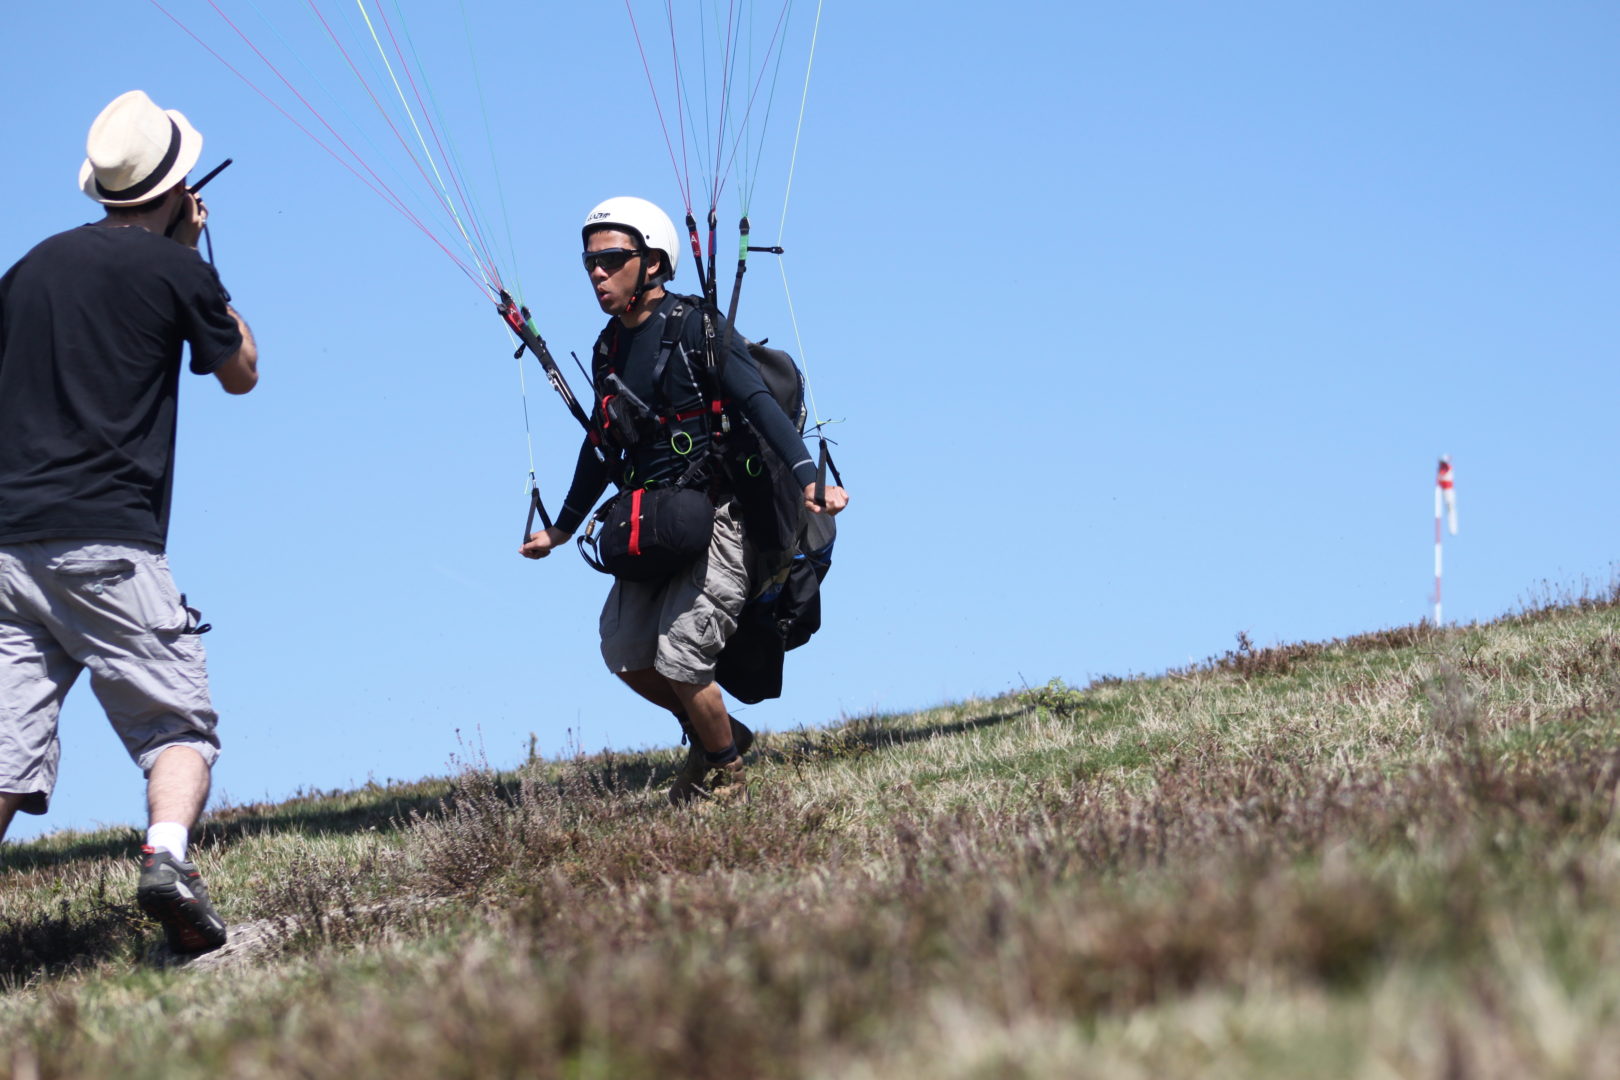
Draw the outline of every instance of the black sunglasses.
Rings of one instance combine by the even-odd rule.
[[[595,251],[588,251],[581,254],[586,271],[590,272],[600,266],[610,274],[617,273],[630,259],[641,256],[640,251],[618,248]]]

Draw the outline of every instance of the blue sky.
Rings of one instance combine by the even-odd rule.
[[[1462,533],[1446,545],[1448,620],[1492,618],[1549,584],[1609,583],[1619,514],[1602,470],[1616,459],[1620,116],[1620,9],[1596,4],[1329,3],[932,5],[825,5],[788,214],[781,211],[814,5],[797,0],[783,32],[786,54],[750,206],[756,237],[784,242],[799,340],[770,256],[751,262],[740,322],[749,334],[802,350],[851,492],[820,636],[790,659],[788,696],[739,714],[772,730],[989,694],[1044,680],[1161,670],[1229,649],[1240,630],[1260,644],[1344,635],[1420,620],[1430,609],[1434,459],[1449,452],[1457,468]],[[215,795],[239,802],[441,772],[476,747],[501,767],[538,748],[670,745],[674,723],[615,684],[596,656],[595,618],[608,583],[570,554],[535,565],[517,557],[528,461],[518,363],[490,305],[441,251],[150,5],[92,0],[73,9],[11,4],[0,17],[0,87],[15,104],[0,152],[9,212],[0,216],[0,264],[97,213],[74,186],[89,121],[117,93],[136,87],[189,116],[207,139],[203,162],[237,161],[208,191],[219,269],[261,342],[264,382],[245,400],[198,379],[185,387],[171,554],[178,580],[217,628],[207,637],[225,745]],[[637,193],[679,211],[681,195],[623,5],[471,4],[400,2],[494,244],[560,359],[588,349],[601,322],[577,259],[579,220],[604,196]],[[392,137],[303,4],[219,3],[266,51],[285,58],[278,32],[307,59],[283,70],[380,167]],[[19,818],[11,835],[139,819],[141,786],[83,684],[65,710],[63,777],[49,818]],[[569,419],[525,358],[535,457],[544,492],[559,504],[578,441]],[[202,0],[163,4],[283,102],[290,98]],[[670,52],[657,3],[636,6],[656,74]],[[780,6],[757,4],[754,41],[767,40]],[[733,181],[719,204],[728,231],[739,210]],[[405,165],[397,186],[428,191]]]

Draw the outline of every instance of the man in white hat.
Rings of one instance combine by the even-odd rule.
[[[169,522],[182,343],[189,345],[191,372],[214,376],[229,394],[245,394],[257,384],[257,352],[252,336],[196,245],[208,213],[184,181],[200,157],[202,137],[178,111],[160,109],[144,92],[130,91],[107,105],[90,130],[79,186],[107,211],[104,219],[45,239],[0,278],[0,838],[16,812],[44,814],[57,776],[59,705],[83,668],[123,745],[146,774],[149,824],[136,900],[162,923],[175,950],[195,953],[223,945],[227,933],[187,852],[189,834],[206,801],[219,744],[208,688],[200,615],[175,588],[164,553]]]

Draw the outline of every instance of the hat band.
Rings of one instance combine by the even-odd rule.
[[[98,179],[94,182],[96,189],[103,199],[114,200],[134,200],[148,194],[165,178],[179,156],[182,139],[180,130],[174,120],[170,117],[171,139],[167,151],[155,168],[145,179],[127,188],[114,191],[103,186]]]

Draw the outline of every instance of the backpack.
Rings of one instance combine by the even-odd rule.
[[[716,660],[716,682],[740,701],[751,704],[781,696],[785,653],[806,643],[821,628],[821,586],[830,568],[836,533],[834,521],[829,515],[804,513],[805,522],[800,537],[801,547],[743,608],[736,627]]]
[[[831,515],[808,513],[803,506],[803,493],[788,467],[743,418],[729,416],[720,400],[715,321],[699,297],[677,296],[677,305],[666,319],[657,370],[661,375],[683,335],[687,316],[694,309],[702,314],[708,346],[703,369],[713,415],[718,415],[724,448],[720,456],[742,514],[749,543],[758,556],[761,579],[720,654],[716,666],[716,681],[737,700],[750,704],[781,696],[785,653],[806,643],[821,626],[820,589],[830,567],[837,529]],[[807,419],[803,373],[789,353],[744,339],[748,352],[758,366],[766,386],[801,436]],[[820,435],[819,484],[830,468],[835,483],[842,483],[824,440]]]

